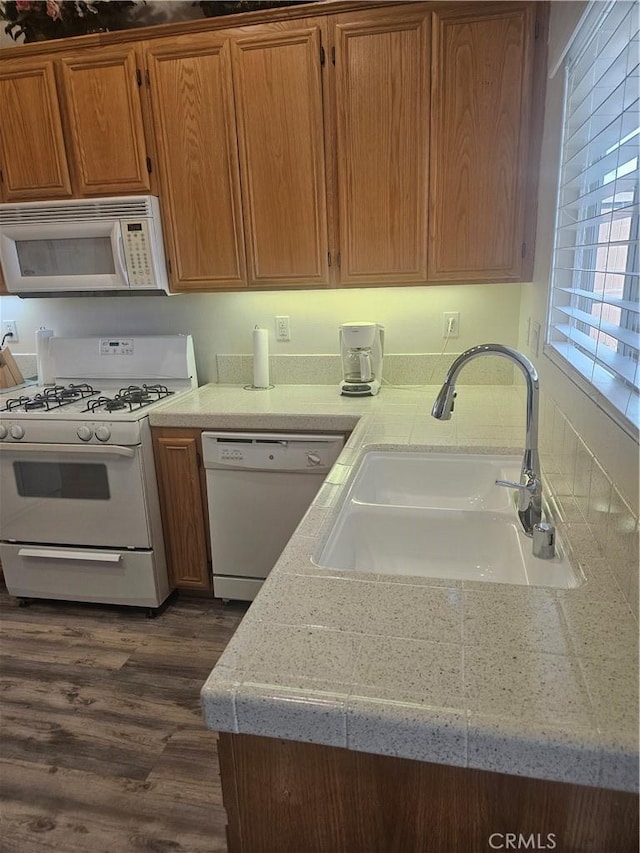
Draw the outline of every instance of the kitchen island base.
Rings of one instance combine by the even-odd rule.
[[[218,749],[224,803],[228,818],[227,832],[229,853],[274,853],[279,850],[321,853],[468,853],[513,848],[512,838],[531,849],[587,853],[635,853],[638,849],[638,798],[636,794],[365,753],[334,747],[225,732],[219,734]]]

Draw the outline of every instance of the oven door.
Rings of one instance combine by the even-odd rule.
[[[0,538],[5,541],[127,548],[149,548],[151,544],[146,509],[141,447],[79,446],[59,444],[15,444],[0,444]]]

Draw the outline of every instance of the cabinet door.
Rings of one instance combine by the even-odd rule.
[[[433,12],[432,137],[430,165],[430,214],[429,279],[438,281],[479,280],[520,280],[526,248],[523,243],[533,60],[535,4],[504,3],[476,4]]]
[[[242,180],[249,285],[272,285],[329,284],[325,169],[324,162],[322,86],[320,69],[321,43],[319,26],[302,27],[300,21],[293,26],[261,33],[262,27],[253,28],[251,36],[233,42],[233,62]]]
[[[55,79],[53,61],[23,63],[18,60],[6,60],[0,66],[0,157],[3,175],[3,198],[8,202],[71,197],[71,188]]]
[[[63,57],[60,61],[68,119],[68,125],[77,189],[79,195],[118,194],[149,191],[150,185],[139,89],[135,48],[124,46],[79,52],[72,57]]]
[[[209,591],[212,587],[208,558],[207,539],[208,535],[206,506],[203,497],[201,471],[200,430],[169,430],[153,429],[154,452],[160,499],[166,555],[170,579],[174,587]]]
[[[245,264],[240,195],[240,185],[229,47],[228,41],[212,33],[156,41],[148,46],[146,53],[150,78],[153,121],[158,149],[160,178],[165,206],[165,234],[172,263],[172,285],[176,290],[211,290],[217,287],[237,287],[245,284]]]
[[[398,7],[392,10],[339,16],[335,29],[335,54],[339,223],[340,277],[341,283],[404,283],[425,281],[427,268],[427,177],[429,109],[429,14],[423,9],[404,10]]]

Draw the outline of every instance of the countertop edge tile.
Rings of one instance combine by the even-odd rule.
[[[589,786],[597,786],[600,778],[601,746],[596,728],[579,729],[532,723],[528,720],[519,727],[503,717],[495,717],[469,712],[468,767],[514,775]]]
[[[601,763],[599,785],[604,788],[638,793],[640,789],[640,758],[636,742],[635,748],[629,748],[629,745],[621,746],[614,742],[612,743],[606,735],[602,736],[603,743],[601,757]]]
[[[236,694],[241,682],[234,674],[232,668],[217,666],[211,673],[200,691],[200,700],[202,712],[207,728],[217,731],[239,732],[236,711]]]
[[[347,747],[354,750],[405,758],[410,753],[415,760],[465,767],[467,763],[467,720],[464,711],[426,707],[415,704],[392,701],[382,702],[358,696],[350,696],[347,712]]]
[[[238,728],[242,733],[308,742],[343,748],[347,746],[346,722],[347,694],[312,691],[311,687],[304,690],[271,686],[267,684],[245,683],[238,690],[236,698]]]

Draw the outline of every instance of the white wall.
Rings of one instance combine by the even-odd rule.
[[[251,330],[256,324],[268,328],[271,334],[271,352],[275,354],[337,353],[339,323],[356,320],[373,320],[386,326],[386,350],[390,353],[440,352],[443,345],[442,312],[460,311],[460,338],[449,342],[448,351],[456,352],[478,343],[493,341],[516,346],[521,284],[481,285],[382,288],[321,291],[226,293],[161,297],[119,297],[29,299],[7,296],[0,298],[0,319],[17,321],[20,341],[10,346],[14,352],[34,352],[34,331],[41,326],[52,328],[57,335],[191,333],[194,337],[200,382],[215,381],[215,353],[237,354],[251,352]],[[274,316],[290,315],[292,340],[286,344],[274,341]]]
[[[553,243],[554,218],[560,149],[563,86],[562,70],[554,78],[547,81],[547,95],[545,109],[545,125],[541,161],[535,270],[533,283],[522,285],[519,345],[535,362],[540,375],[540,385],[557,403],[619,489],[635,507],[638,503],[638,443],[601,410],[544,355],[536,359],[526,350],[526,335],[529,316],[538,321],[544,330],[549,294],[550,272]],[[565,41],[573,31],[586,5],[582,2],[552,2],[551,15],[550,66],[559,56]]]

